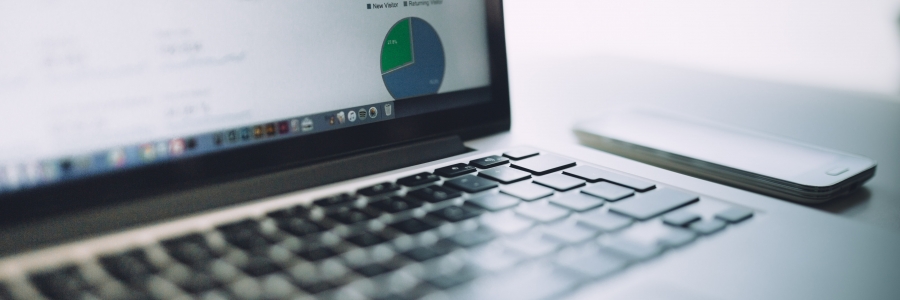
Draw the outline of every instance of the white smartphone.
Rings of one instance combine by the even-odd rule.
[[[574,130],[582,144],[615,154],[694,176],[789,200],[807,203],[820,203],[852,192],[875,175],[876,162],[869,158],[806,144],[762,133],[695,118],[664,112],[644,109],[613,113],[577,124]]]

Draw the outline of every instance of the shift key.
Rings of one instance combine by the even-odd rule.
[[[621,214],[640,220],[646,220],[691,203],[698,201],[698,196],[691,194],[671,189],[660,188],[642,194],[629,200],[624,200],[615,204],[610,206],[610,211]]]

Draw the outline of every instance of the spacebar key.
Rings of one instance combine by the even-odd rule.
[[[699,196],[671,189],[660,188],[642,194],[629,200],[617,203],[610,207],[610,211],[621,214],[626,215],[639,220],[646,220],[691,203],[698,201]]]

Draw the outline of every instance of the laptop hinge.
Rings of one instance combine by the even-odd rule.
[[[119,205],[60,217],[7,229],[0,233],[0,256],[38,247],[75,240],[88,236],[111,232],[248,201],[402,168],[461,154],[470,151],[458,136],[448,136],[389,147],[300,167],[160,196],[156,196]]]

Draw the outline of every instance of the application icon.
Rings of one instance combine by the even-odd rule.
[[[361,120],[365,120],[367,118],[368,114],[365,109],[360,109],[357,114],[358,114],[358,118]]]
[[[7,186],[12,188],[14,189],[18,187],[20,183],[19,174],[14,166],[7,166],[5,172],[6,176],[5,176],[7,184]]]
[[[282,121],[277,124],[278,126],[278,132],[281,134],[289,133],[290,129],[288,121]]]
[[[177,138],[179,139],[174,139],[169,142],[169,153],[173,156],[179,156],[183,154],[185,150],[186,147],[185,142],[183,139]]]
[[[59,168],[62,173],[67,173],[71,172],[74,167],[73,165],[74,165],[73,161],[70,159],[63,159],[59,161]],[[0,171],[0,177],[2,177],[2,171]],[[155,150],[154,152],[154,157],[155,155]],[[0,166],[1,169],[3,167],[1,166]]]
[[[334,125],[335,123],[335,118],[332,114],[331,116],[326,116],[325,118],[329,125]]]
[[[369,111],[369,117],[374,119],[375,118],[379,115],[378,114],[377,108],[374,107],[370,107],[368,113]]]
[[[40,182],[42,175],[42,169],[40,165],[36,162],[32,162],[25,166],[25,173],[26,177],[30,183],[34,184]],[[124,151],[123,156],[124,158]]]
[[[161,158],[167,157],[168,155],[168,146],[166,142],[157,142],[155,146],[156,153],[156,157]],[[85,158],[84,162],[88,162],[84,169],[90,167],[90,160],[89,158]],[[78,161],[80,160],[76,159],[76,167],[80,166],[79,165]]]
[[[388,103],[389,104],[385,104],[384,107],[385,116],[391,116],[392,114],[392,104]]]
[[[351,110],[347,114],[347,118],[349,122],[355,122],[357,118],[357,116],[356,112]]]
[[[191,150],[197,147],[197,143],[195,138],[187,138],[189,139],[185,139],[185,149],[187,150]]]
[[[116,167],[120,167],[124,165],[126,161],[126,155],[124,150],[120,148],[116,149],[112,149],[107,155],[107,160],[109,165]]]
[[[8,181],[6,167],[2,165],[0,165],[0,189],[1,191],[4,187],[8,187],[9,186]]]
[[[240,130],[240,134],[241,140],[243,140],[245,141],[250,139],[251,133],[251,129],[246,127]]]
[[[266,136],[274,136],[276,133],[276,128],[274,123],[270,123],[265,125],[265,132]]]
[[[302,120],[301,125],[302,131],[306,132],[314,129],[313,125],[313,121],[309,118],[307,117]]]
[[[56,162],[50,161],[46,161],[41,164],[42,171],[42,176],[44,180],[50,181],[54,181],[58,178],[60,174],[60,170],[59,166]]]
[[[146,162],[148,162],[152,161],[156,159],[156,152],[155,145],[151,144],[145,144],[140,146],[140,151],[142,160]],[[69,163],[71,167],[71,162],[69,162]]]
[[[16,177],[19,184],[19,186],[25,186],[30,184],[33,183],[32,178],[30,174],[28,166],[24,164],[20,164],[17,169],[17,173]]]
[[[264,129],[262,125],[261,125],[253,127],[253,131],[254,137],[258,139],[263,137],[264,135]]]
[[[299,119],[292,119],[290,122],[290,128],[292,132],[296,132],[301,130],[301,123]]]
[[[227,136],[229,142],[236,142],[238,137],[238,134],[236,130],[230,130],[232,131],[228,131]]]
[[[215,133],[213,137],[214,144],[216,145],[220,145],[223,143],[224,137],[223,139],[223,134],[219,133]]]
[[[94,158],[89,155],[85,155],[81,156],[77,156],[72,158],[72,169],[75,171],[86,171],[91,168],[94,163]],[[163,157],[166,155],[159,156],[159,150],[157,147],[156,157]],[[167,151],[165,147],[166,143],[162,143],[163,145],[163,152]]]
[[[336,117],[339,124],[343,124],[345,121],[345,115],[343,111],[336,113]]]

